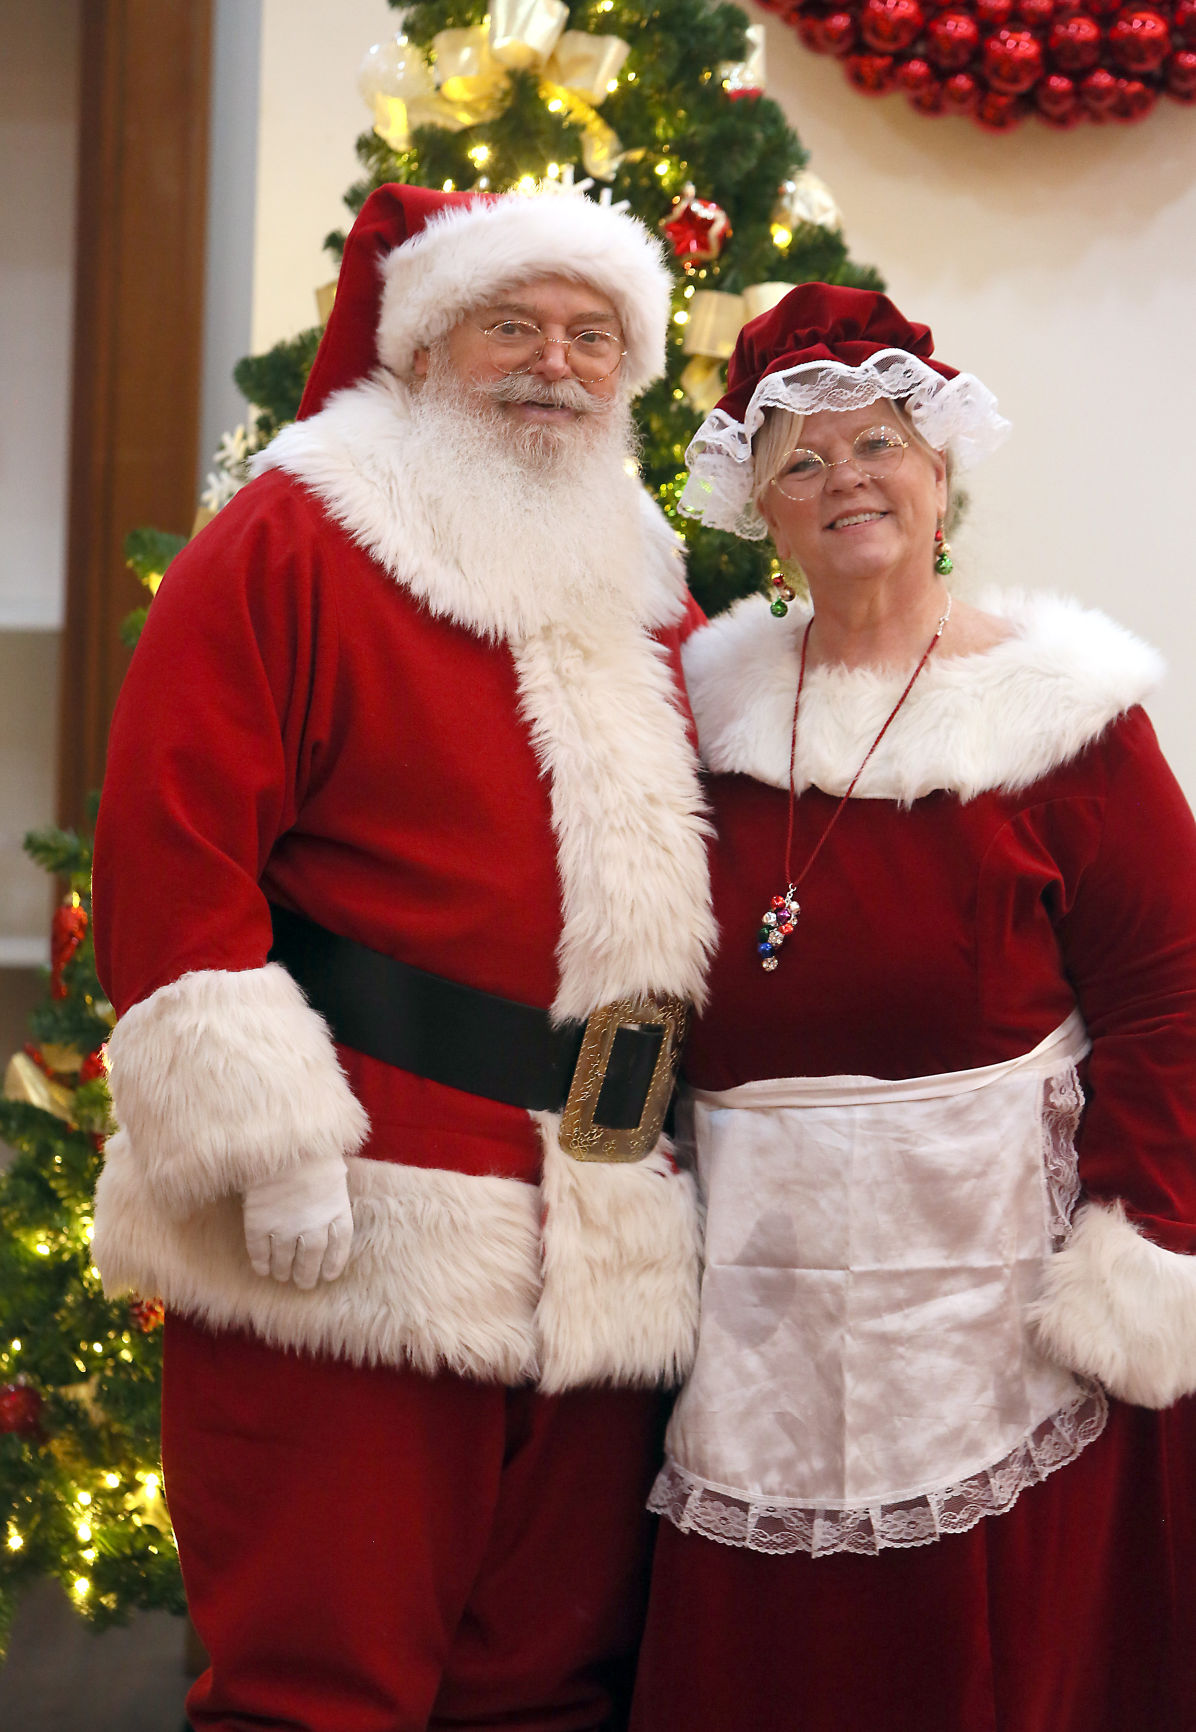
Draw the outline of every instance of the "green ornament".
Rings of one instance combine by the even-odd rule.
[[[788,613],[788,604],[783,600],[779,598],[770,603],[770,611],[775,617],[782,618]]]
[[[953,571],[953,560],[947,553],[940,553],[935,560],[935,570],[937,575],[945,577]]]

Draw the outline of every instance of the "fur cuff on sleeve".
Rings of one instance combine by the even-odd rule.
[[[1112,1394],[1127,1402],[1159,1409],[1196,1390],[1196,1258],[1170,1252],[1151,1242],[1127,1219],[1121,1206],[1088,1205],[1080,1210],[1070,1241],[1047,1265],[1043,1293],[1032,1312],[1040,1344],[1051,1357],[1075,1371],[1098,1378]]]
[[[356,1152],[368,1133],[368,1119],[342,1073],[326,1023],[311,1009],[292,977],[278,964],[241,972],[195,971],[156,991],[124,1015],[108,1043],[109,1077],[116,1117],[157,1201],[173,1215],[186,1215],[221,1196],[239,1192],[308,1158]]]

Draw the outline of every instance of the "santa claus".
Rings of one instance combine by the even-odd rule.
[[[259,459],[259,474],[170,566],[116,710],[96,847],[95,924],[99,970],[121,1017],[108,1049],[117,1120],[97,1198],[95,1253],[109,1292],[160,1293],[167,1306],[163,1424],[166,1483],[193,1617],[212,1659],[187,1704],[195,1729],[408,1732],[429,1726],[579,1729],[613,1725],[635,1640],[661,1390],[693,1356],[699,1260],[694,1188],[659,1134],[687,1004],[700,998],[712,934],[702,807],[677,652],[694,618],[675,538],[636,480],[629,401],[661,372],[671,284],[655,241],[633,217],[573,195],[478,199],[386,186],[368,200],[347,245],[337,300],[298,418]]]

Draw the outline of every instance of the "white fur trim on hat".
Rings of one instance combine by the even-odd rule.
[[[139,1160],[145,1184],[166,1211],[182,1217],[219,1197],[238,1192],[308,1160],[355,1153],[367,1136],[368,1119],[341,1070],[327,1025],[311,1007],[290,975],[276,963],[245,971],[199,970],[158,989],[123,1016],[106,1046],[115,1116]]]
[[[1171,1252],[1153,1243],[1127,1218],[1121,1205],[1088,1204],[1080,1210],[1070,1242],[1046,1264],[1043,1294],[1032,1311],[1037,1334],[1045,1351],[1068,1368],[1097,1378],[1120,1400],[1159,1409],[1196,1390],[1196,1258]]]
[[[402,377],[409,376],[415,351],[445,336],[464,314],[501,291],[543,276],[561,276],[591,285],[610,299],[619,314],[626,349],[621,378],[630,395],[636,394],[664,372],[666,331],[673,283],[658,241],[636,217],[575,194],[509,194],[495,201],[445,209],[430,220],[422,231],[387,255],[382,267],[384,281],[377,346],[382,363]]]

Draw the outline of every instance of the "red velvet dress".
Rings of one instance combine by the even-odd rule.
[[[685,1062],[690,1085],[715,1092],[768,1077],[915,1077],[999,1063],[1029,1051],[1078,1006],[1093,1046],[1082,1072],[1087,1105],[1076,1143],[1084,1211],[1145,1260],[1132,1269],[1086,1257],[1081,1234],[1062,1251],[1074,1288],[1054,1302],[1067,1324],[1081,1317],[1087,1351],[1062,1363],[1119,1391],[1120,1365],[1136,1361],[1135,1403],[1111,1398],[1108,1427],[1070,1463],[1023,1491],[1009,1510],[929,1543],[887,1546],[875,1555],[772,1555],[661,1523],[633,1732],[1141,1732],[1196,1728],[1196,1401],[1196,1067],[1196,825],[1136,701],[1150,681],[1141,646],[1106,623],[1080,646],[1051,606],[1015,613],[1020,635],[992,656],[942,663],[915,693],[799,891],[803,913],[774,973],[763,973],[755,944],[760,915],[783,885],[788,737],[776,724],[792,704],[797,620],[768,641],[754,601],[698,636],[686,667],[705,754],[718,839],[712,881],[722,944]],[[799,755],[793,866],[809,858],[890,699],[864,690],[868,676],[831,674],[813,686],[805,755]]]

